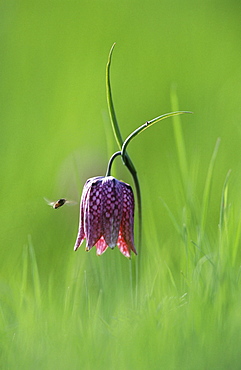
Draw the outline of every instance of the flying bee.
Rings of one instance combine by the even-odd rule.
[[[76,202],[68,200],[64,198],[60,198],[59,200],[55,201],[49,201],[48,199],[44,198],[48,205],[55,209],[62,207],[64,204],[68,204],[72,205],[76,204]]]

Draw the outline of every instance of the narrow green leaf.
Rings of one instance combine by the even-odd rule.
[[[106,70],[106,85],[107,101],[108,109],[112,126],[115,138],[120,149],[123,143],[123,141],[119,127],[116,116],[114,106],[112,95],[111,85],[110,78],[110,71],[112,56],[113,51],[116,44],[115,42],[111,47],[107,63]]]
[[[229,170],[226,176],[222,191],[221,200],[220,208],[219,225],[220,231],[222,231],[223,225],[225,218],[225,213],[227,209],[227,199],[228,187],[228,183],[231,172],[231,170]]]
[[[181,171],[183,185],[188,178],[188,168],[187,157],[186,153],[185,146],[182,129],[181,121],[180,117],[176,115],[173,119],[173,125],[174,133],[176,144],[179,163],[180,169]],[[178,111],[179,107],[177,95],[175,89],[172,89],[171,94],[171,100],[172,108],[174,111]]]
[[[144,123],[144,124],[139,127],[128,136],[124,142],[122,146],[122,157],[125,162],[126,159],[126,150],[128,145],[133,138],[142,132],[146,129],[158,122],[167,118],[178,115],[187,113],[191,113],[193,112],[185,111],[176,111],[178,112],[173,112],[164,114],[153,119]]]
[[[219,147],[220,143],[220,138],[218,138],[211,158],[208,170],[204,189],[203,196],[203,208],[202,212],[201,229],[201,236],[202,238],[203,234],[205,228],[207,217],[208,209],[210,198],[211,187],[213,172],[215,162]]]

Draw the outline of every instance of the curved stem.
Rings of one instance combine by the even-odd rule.
[[[187,113],[191,113],[193,112],[185,111],[176,111],[178,112],[173,112],[164,114],[155,118],[151,120],[146,122],[135,130],[127,137],[122,146],[121,154],[124,164],[127,164],[127,155],[126,153],[127,147],[130,141],[136,136],[149,127],[158,122],[166,118],[172,117],[173,116],[182,114]]]
[[[124,142],[120,131],[115,112],[112,94],[110,78],[110,71],[112,56],[113,51],[116,44],[114,43],[110,50],[108,59],[106,67],[106,83],[107,103],[112,127],[116,141],[121,150]],[[136,193],[137,199],[138,213],[139,223],[138,227],[139,231],[139,249],[138,254],[141,255],[141,242],[142,220],[142,215],[141,194],[139,182],[136,169],[125,149],[125,164],[132,176],[134,182]]]
[[[111,175],[111,170],[112,164],[114,160],[117,156],[121,155],[121,151],[117,151],[119,152],[115,152],[111,157],[108,163],[107,171],[106,173],[106,177]]]

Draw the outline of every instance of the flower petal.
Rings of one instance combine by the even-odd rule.
[[[86,202],[84,212],[84,227],[86,238],[86,250],[90,250],[96,243],[102,235],[102,221],[101,223],[102,208],[101,203],[102,193],[101,189],[102,185],[102,179],[103,178],[99,177],[94,179],[91,183],[89,188],[87,191]]]
[[[104,253],[108,246],[114,248],[117,244],[123,256],[130,258],[132,250],[137,255],[134,244],[134,197],[132,189],[129,185],[110,176],[106,177],[95,177],[86,181],[81,198],[80,209],[80,215],[79,230],[74,250],[76,251],[86,237],[86,251],[90,250],[95,244],[97,255]]]
[[[123,188],[123,213],[120,230],[121,232],[121,238],[119,243],[119,238],[118,241],[118,247],[123,249],[123,243],[122,239],[123,239],[128,247],[128,251],[130,248],[136,255],[137,253],[134,244],[134,197],[133,192],[131,188],[127,183]]]
[[[86,236],[85,229],[85,212],[87,200],[87,198],[89,195],[89,191],[91,187],[92,182],[94,182],[101,177],[94,177],[87,180],[84,186],[81,198],[80,207],[80,217],[78,233],[74,249],[76,251],[78,248],[82,243]]]
[[[123,191],[122,187],[121,182],[117,180],[111,176],[109,176],[103,179],[102,188],[102,216],[103,235],[105,240],[107,244],[110,248],[114,248],[116,246],[120,228],[123,210]]]
[[[91,184],[90,178],[89,180],[87,180],[84,186],[81,198],[80,207],[80,213],[79,230],[74,248],[75,252],[82,243],[85,238],[84,225],[84,216],[86,201],[88,191]]]
[[[97,241],[96,246],[96,251],[97,249],[96,254],[99,255],[100,255],[104,253],[108,246],[103,236]]]
[[[120,230],[118,239],[117,244],[118,247],[120,251],[124,256],[129,258],[131,257],[129,248],[124,238],[123,239],[122,231]]]

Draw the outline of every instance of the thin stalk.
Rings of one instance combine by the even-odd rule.
[[[117,156],[121,155],[121,151],[117,151],[119,152],[115,152],[111,157],[108,164],[106,175],[106,177],[111,175],[111,168],[114,160]]]
[[[135,258],[131,263],[133,265],[131,269],[133,278],[135,279],[136,295],[136,300],[138,295],[139,277],[140,265],[141,257],[140,259],[141,254],[142,238],[142,207],[140,186],[136,170],[134,165],[126,151],[125,156],[125,164],[132,176],[134,183],[136,192],[138,212],[138,251],[139,257],[137,260],[137,266],[135,266]],[[115,111],[112,95],[110,73],[111,62],[113,50],[115,46],[115,42],[111,48],[108,59],[106,69],[106,84],[107,102],[111,123],[115,138],[120,150],[121,150],[124,142],[120,131],[116,116]],[[130,281],[133,281],[132,276]]]
[[[112,95],[110,75],[110,71],[112,56],[113,51],[116,44],[114,43],[111,48],[108,59],[106,69],[106,83],[107,103],[112,127],[116,141],[121,150],[124,142],[119,127],[116,116],[115,111]],[[136,169],[127,152],[125,152],[125,164],[132,176],[134,182],[136,193],[137,198],[138,214],[139,227],[138,228],[139,233],[138,238],[139,251],[138,252],[139,256],[141,254],[142,234],[142,211],[141,194],[139,182]]]

